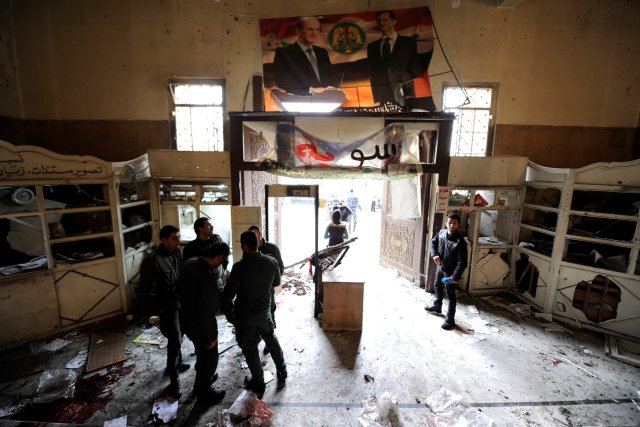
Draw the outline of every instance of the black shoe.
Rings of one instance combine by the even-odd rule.
[[[257,384],[250,376],[245,376],[244,383],[244,388],[248,390],[252,391],[257,395],[258,399],[262,399],[263,396],[266,388],[266,385],[263,381],[261,384]]]
[[[277,370],[277,388],[281,388],[285,386],[287,376],[288,376],[286,368],[279,370]]]
[[[441,305],[432,305],[430,306],[426,306],[424,309],[429,312],[436,313],[441,313]]]
[[[175,400],[179,399],[182,395],[180,384],[177,382],[170,384],[169,389],[169,393]]]
[[[211,389],[205,392],[198,393],[198,398],[197,403],[201,404],[210,405],[214,405],[220,403],[224,398],[226,394],[226,390]]]
[[[270,351],[266,345],[265,346],[263,350],[263,355],[267,355],[271,352]]]
[[[447,330],[451,330],[455,329],[456,326],[454,321],[452,320],[447,319],[441,326],[442,329]]]

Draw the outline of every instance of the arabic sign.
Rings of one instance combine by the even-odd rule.
[[[439,186],[438,191],[436,203],[436,213],[443,213],[447,212],[448,201],[449,197],[449,187],[445,186]]]
[[[18,180],[47,178],[51,179],[66,178],[101,178],[108,177],[110,173],[110,168],[108,163],[86,156],[71,156],[57,155],[42,148],[29,146],[25,149],[0,141],[0,180]]]
[[[260,159],[257,163],[268,164],[268,168],[277,168],[289,170],[301,170],[316,169],[323,170],[340,169],[354,171],[363,171],[402,172],[404,165],[421,163],[414,149],[410,149],[410,142],[404,128],[401,124],[391,124],[366,137],[352,141],[330,141],[316,136],[290,123],[278,123],[275,136],[275,157],[272,152],[267,157]]]

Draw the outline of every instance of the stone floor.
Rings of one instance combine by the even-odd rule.
[[[551,333],[542,326],[543,321],[498,307],[481,298],[462,297],[459,301],[457,322],[476,331],[471,334],[440,329],[441,319],[422,310],[433,296],[396,275],[394,271],[372,266],[358,271],[365,284],[363,330],[359,332],[324,332],[319,321],[313,317],[313,294],[304,268],[290,272],[290,287],[278,293],[277,331],[288,365],[289,378],[285,388],[276,391],[275,381],[269,382],[263,401],[276,412],[271,421],[272,426],[426,426],[445,396],[458,395],[462,401],[453,401],[454,415],[439,414],[441,426],[454,426],[466,419],[467,425],[526,426],[640,426],[640,368],[605,356],[602,335],[562,325],[567,329]],[[164,397],[169,380],[163,373],[166,349],[161,345],[134,343],[144,331],[150,338],[160,336],[141,321],[130,323],[126,331],[126,361],[84,376],[84,367],[72,369],[76,375],[75,397],[61,398],[48,403],[35,403],[40,373],[0,384],[0,425],[31,425],[22,421],[68,424],[100,425],[126,414],[128,426],[146,425],[155,400]],[[222,425],[229,408],[242,391],[242,379],[248,371],[229,324],[220,316],[220,357],[218,386],[227,390],[225,401],[213,407],[200,407],[190,393],[195,375],[193,368],[181,375],[184,393],[178,403],[177,418],[169,424],[189,426]],[[53,352],[45,370],[61,369],[89,345],[89,334],[84,330],[61,337],[68,344]],[[367,406],[368,410],[392,407],[386,423],[372,421],[371,411],[363,417],[364,402],[375,395],[377,406]],[[186,338],[182,348],[187,362],[194,363],[193,346]],[[35,354],[52,341],[32,342],[26,349]],[[265,369],[276,373],[270,356],[264,356]],[[343,269],[352,269],[346,256]]]

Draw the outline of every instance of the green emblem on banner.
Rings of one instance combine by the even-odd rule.
[[[345,54],[351,54],[361,49],[365,45],[366,39],[364,30],[359,26],[353,23],[347,22],[337,23],[329,32],[328,37],[328,42],[334,51]]]

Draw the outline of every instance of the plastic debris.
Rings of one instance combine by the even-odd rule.
[[[367,383],[375,381],[375,379],[374,377],[367,374],[365,374],[364,377],[365,382],[367,382]]]
[[[243,423],[242,426],[261,426],[266,423],[275,415],[275,411],[268,406],[263,401],[259,400],[254,392],[247,390],[243,390],[233,403],[229,410],[229,415],[232,422],[237,423]]]
[[[493,420],[475,408],[468,405],[461,396],[454,393],[449,390],[443,388],[426,399],[426,403],[434,413],[427,416],[428,425],[440,427],[455,427],[459,426],[478,427],[491,427],[495,426]]]
[[[399,409],[396,397],[389,392],[385,391],[379,400],[376,396],[370,397],[363,401],[364,405],[361,415],[358,420],[361,427],[390,427],[393,425],[390,418],[398,419]]]
[[[76,371],[64,369],[45,370],[41,375],[39,381],[33,400],[34,403],[46,403],[51,402],[60,398],[70,398],[74,397],[75,391],[75,386],[77,379]]]

